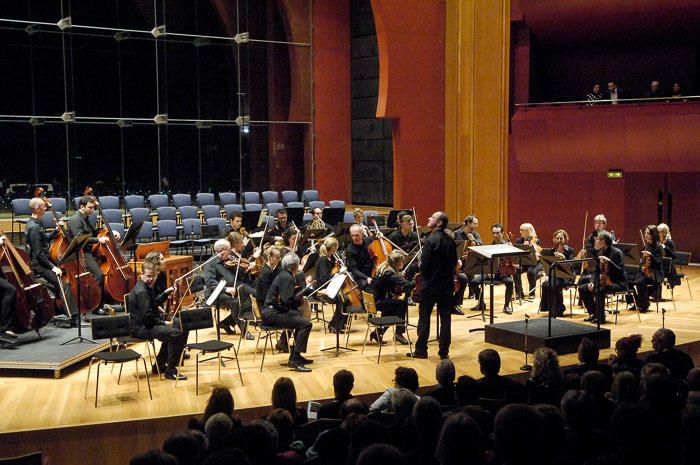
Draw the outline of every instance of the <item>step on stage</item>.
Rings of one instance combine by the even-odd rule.
[[[547,347],[553,349],[560,355],[577,352],[581,339],[586,337],[593,341],[600,349],[609,348],[611,344],[611,333],[609,329],[603,328],[599,329],[594,326],[575,323],[559,319],[551,319],[551,335],[548,333],[548,318],[529,319],[527,348],[529,353],[540,347]],[[497,324],[485,325],[485,342],[521,351],[525,351],[525,320]]]
[[[96,343],[74,341],[65,345],[61,344],[77,337],[77,329],[57,327],[50,324],[40,329],[40,333],[33,331],[20,334],[16,342],[10,345],[3,343],[0,352],[0,370],[12,370],[17,371],[30,370],[35,374],[52,376],[60,379],[63,370],[86,359],[108,347],[107,341],[101,340]],[[81,329],[83,338],[91,339],[91,328],[84,325]]]

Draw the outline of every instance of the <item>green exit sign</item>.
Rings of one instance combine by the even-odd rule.
[[[623,170],[619,169],[612,169],[607,171],[607,178],[612,179],[619,179],[623,178]]]

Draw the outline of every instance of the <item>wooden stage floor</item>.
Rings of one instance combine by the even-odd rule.
[[[117,371],[102,370],[98,408],[93,407],[95,378],[93,369],[87,400],[83,398],[87,373],[87,363],[61,379],[34,378],[3,376],[0,381],[0,429],[2,433],[177,416],[197,415],[202,412],[212,387],[222,385],[232,390],[237,410],[269,406],[271,388],[277,378],[283,376],[293,378],[300,402],[332,397],[332,375],[342,367],[353,371],[356,378],[354,394],[379,393],[392,384],[394,368],[401,365],[414,367],[418,372],[421,387],[435,384],[434,368],[438,360],[436,343],[430,343],[428,360],[412,360],[404,356],[409,347],[399,345],[397,353],[391,344],[384,346],[380,365],[376,363],[377,344],[368,344],[363,356],[359,351],[365,331],[364,322],[358,321],[350,336],[350,345],[358,352],[344,352],[337,357],[334,351],[320,351],[335,345],[335,335],[324,333],[320,323],[316,323],[312,332],[307,357],[314,359],[312,373],[295,373],[279,364],[287,359],[284,353],[266,357],[264,370],[260,373],[260,355],[252,362],[254,342],[248,341],[243,344],[240,356],[245,386],[241,385],[232,361],[222,371],[221,383],[217,379],[216,362],[207,362],[200,367],[200,396],[195,395],[193,359],[188,361],[183,371],[190,379],[174,387],[175,383],[152,378],[153,400],[149,400],[145,382],[141,382],[141,392],[137,392],[133,365],[125,366],[121,386],[116,384]],[[479,351],[490,346],[501,352],[504,374],[518,373],[525,359],[522,353],[484,343],[484,332],[469,333],[470,329],[484,326],[482,319],[453,316],[451,357],[456,366],[458,375],[480,376],[476,358]],[[676,331],[679,346],[700,341],[699,300],[691,301],[687,286],[684,281],[676,290],[676,311],[671,302],[662,302],[659,306],[666,309],[666,326]],[[623,311],[617,325],[606,325],[612,332],[612,342],[627,334],[640,333],[644,336],[642,351],[651,351],[651,334],[661,326],[661,314],[657,313],[653,311],[641,315],[641,324],[635,312]],[[546,316],[537,314],[538,300],[517,305],[512,316],[497,311],[497,323],[522,319],[524,313],[538,319]],[[700,299],[700,268],[686,268],[695,298]],[[572,319],[567,311],[566,321],[582,322],[585,314],[581,308],[575,307]],[[503,288],[496,287],[496,309],[502,308]],[[576,364],[576,354],[562,356],[562,365]],[[417,320],[417,307],[413,305],[410,309],[412,323]],[[211,332],[200,332],[200,339],[215,335]],[[134,348],[145,354],[145,347],[142,343]],[[601,358],[607,358],[612,349],[601,352]],[[465,300],[465,308],[473,306],[475,301]],[[697,355],[700,351],[691,345],[690,350]],[[431,334],[435,333],[434,318]],[[415,329],[410,334],[415,341]]]

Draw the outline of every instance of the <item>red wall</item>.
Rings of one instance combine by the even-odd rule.
[[[380,76],[377,118],[393,118],[394,180],[394,207],[408,208],[414,205],[420,218],[424,217],[433,211],[443,209],[445,202],[444,172],[445,74],[445,2],[440,0],[422,0],[418,2],[410,2],[410,8],[404,0],[371,0],[379,50]]]
[[[313,8],[313,31],[314,119],[314,148],[315,166],[313,166],[314,187],[319,191],[323,200],[340,199],[348,201],[352,196],[351,173],[351,109],[350,98],[351,94],[350,73],[350,11],[349,0],[315,0]],[[309,182],[307,177],[307,187],[311,187]]]

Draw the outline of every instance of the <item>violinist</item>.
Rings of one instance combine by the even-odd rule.
[[[641,252],[640,266],[637,278],[634,282],[634,286],[637,296],[636,303],[640,312],[647,312],[649,305],[649,286],[653,287],[657,286],[663,282],[663,271],[662,264],[663,248],[659,242],[659,234],[656,225],[650,225],[645,228],[643,235],[644,241],[644,246]]]
[[[524,223],[520,225],[520,233],[521,237],[516,241],[516,244],[530,245],[537,257],[541,253],[542,249],[540,241],[537,236],[534,226],[530,223]],[[535,296],[536,283],[539,273],[543,271],[543,264],[538,262],[535,266],[523,266],[519,273],[527,273],[527,277],[529,288],[528,298],[532,300]],[[522,281],[519,274],[515,280],[515,288],[519,298],[524,298],[524,294],[522,286]]]
[[[91,251],[92,246],[98,243],[102,244],[106,243],[110,240],[107,236],[100,237],[96,237],[99,230],[91,225],[88,219],[95,211],[97,201],[96,198],[90,195],[85,195],[79,199],[79,209],[68,219],[68,231],[71,235],[70,240],[82,234],[90,234],[91,236],[84,250],[84,258],[85,266],[97,282],[102,290],[104,290],[104,276],[99,265]],[[109,312],[101,308],[99,308],[92,313],[100,315],[105,315]],[[115,232],[115,238],[119,240],[119,233]]]
[[[388,236],[388,240],[402,249],[405,253],[409,253],[418,243],[418,238],[414,228],[414,223],[412,215],[408,214],[403,214],[400,219],[400,223],[398,229],[392,232]]]
[[[329,281],[333,278],[334,256],[338,250],[339,245],[337,239],[333,237],[327,237],[323,242],[319,250],[319,256],[315,265],[315,287],[319,288],[327,285]],[[342,312],[342,303],[340,297],[336,296],[332,300],[326,293],[324,288],[318,294],[320,299],[335,304],[335,310],[332,319],[328,326],[329,331],[333,333],[338,332],[342,334],[346,325],[347,318]]]
[[[415,282],[406,280],[400,273],[404,266],[405,254],[400,250],[393,250],[385,262],[379,265],[374,282],[374,295],[377,308],[382,313],[382,317],[387,316],[397,316],[405,320],[408,309],[408,303],[406,299],[399,299],[395,293],[399,290],[407,296],[415,286]],[[404,337],[405,329],[405,325],[396,326],[395,340],[401,344],[407,345],[409,341]],[[370,336],[370,340],[380,341],[386,328],[382,328],[379,334],[376,329]]]
[[[351,243],[346,246],[346,253],[347,267],[353,278],[361,290],[366,290],[372,283],[371,277],[373,265],[368,249],[369,245],[374,239],[367,237],[364,233],[363,225],[355,223],[350,227]]]
[[[455,239],[459,240],[463,240],[469,243],[470,246],[475,246],[482,245],[481,237],[477,230],[479,222],[477,217],[473,215],[470,215],[464,218],[464,225],[459,230],[455,232]]]
[[[624,259],[622,251],[613,246],[612,236],[609,232],[602,230],[597,233],[594,244],[598,261],[595,271],[592,275],[582,278],[579,282],[579,292],[583,303],[589,315],[584,321],[606,323],[604,307],[605,303],[605,296],[609,293],[618,292],[624,288],[625,279],[624,270]]]
[[[587,237],[585,241],[584,249],[589,257],[595,257],[597,252],[594,245],[597,234],[601,231],[607,231],[607,220],[604,214],[599,214],[594,217],[594,229]],[[615,233],[611,233],[613,243],[617,242],[616,241],[614,234]]]
[[[353,211],[353,219],[355,225],[359,225],[362,229],[362,236],[371,236],[370,230],[366,224],[364,224],[364,214],[363,210],[359,208],[355,208]]]
[[[299,372],[308,372],[312,370],[305,365],[314,362],[300,355],[307,350],[308,339],[313,325],[310,320],[301,316],[298,310],[303,296],[307,289],[296,293],[295,286],[296,282],[295,277],[299,269],[300,259],[295,253],[288,253],[281,259],[281,270],[274,279],[267,293],[262,310],[263,324],[286,329],[294,330],[294,345],[289,357],[287,367]]]
[[[16,329],[18,324],[15,307],[17,290],[5,277],[0,274],[0,339],[6,338],[13,339],[18,336],[13,331]],[[3,246],[7,238],[5,235],[0,235],[0,246]]]
[[[493,281],[503,282],[505,286],[505,300],[503,310],[504,313],[509,314],[513,314],[512,305],[512,301],[514,285],[514,281],[512,276],[506,273],[507,269],[499,263],[498,271],[496,273],[493,277]],[[504,227],[499,222],[491,226],[491,229],[493,237],[492,244],[504,244],[508,243],[503,232]],[[484,278],[483,275],[475,275],[474,279],[472,280],[479,288]],[[483,297],[479,301],[480,306],[484,306]],[[513,267],[512,262],[509,266]],[[476,309],[481,310],[478,306]]]
[[[157,297],[154,288],[160,269],[154,261],[143,261],[142,266],[142,274],[130,294],[130,305],[129,312],[131,316],[132,328],[132,335],[139,339],[157,339],[162,342],[161,347],[156,357],[157,368],[154,364],[153,373],[162,372],[166,379],[177,380],[187,380],[186,376],[177,374],[177,370],[181,355],[187,341],[188,333],[181,331],[177,317],[171,322],[164,321],[164,313],[159,307]]]
[[[677,273],[675,266],[673,262],[676,258],[676,247],[674,242],[672,239],[668,224],[662,223],[657,226],[659,237],[659,243],[663,250],[663,256],[671,259],[670,269],[664,266],[664,274],[668,281],[668,285],[672,288],[680,284],[680,278]]]
[[[79,311],[73,299],[69,285],[61,281],[62,271],[49,257],[49,249],[51,240],[58,234],[58,228],[47,234],[41,220],[46,212],[46,203],[40,198],[35,197],[30,200],[29,205],[32,212],[25,229],[26,243],[29,249],[30,263],[33,273],[44,281],[47,287],[58,299],[62,299],[64,294],[67,301],[63,307],[65,314],[73,318],[71,325],[76,326],[79,321]],[[64,225],[62,219],[59,223],[59,227]],[[63,294],[61,290],[59,286],[63,286]],[[70,314],[67,309],[70,308]]]
[[[554,292],[554,307],[552,311],[553,315],[559,317],[563,316],[565,309],[563,301],[563,293],[562,288],[567,284],[566,280],[559,278],[555,278],[554,283],[548,282],[542,287],[542,294],[539,309],[542,312],[548,312],[551,298],[551,293]],[[574,254],[574,249],[568,245],[569,235],[564,229],[556,230],[553,236],[554,242],[554,247],[552,250],[552,255],[561,260],[569,260],[573,258]]]
[[[272,282],[279,272],[279,263],[281,259],[280,249],[275,246],[270,246],[264,253],[266,260],[255,282],[255,295],[258,302],[263,303],[270,286]]]
[[[167,279],[165,273],[158,273],[153,286],[154,291],[156,295],[156,301],[159,306],[163,305],[174,288],[168,288],[167,283]],[[160,270],[164,269],[165,263],[163,253],[154,250],[148,253],[144,258],[144,262],[151,262]]]
[[[289,223],[287,210],[284,208],[280,208],[276,213],[276,220],[275,224],[268,229],[265,235],[264,239],[266,243],[280,242],[283,240],[285,231],[287,231],[292,225]]]
[[[235,334],[234,326],[238,326],[241,331],[245,330],[239,317],[241,311],[250,311],[251,305],[249,296],[255,292],[249,282],[246,271],[250,265],[234,252],[232,253],[231,243],[226,239],[218,239],[214,245],[214,252],[219,256],[205,265],[202,274],[205,285],[205,294],[208,298],[222,280],[226,281],[226,286],[217,298],[217,304],[230,310],[231,314],[219,322],[219,327],[223,328],[226,333],[231,335]],[[242,249],[242,235],[233,232],[234,244],[234,249]],[[246,333],[246,340],[254,340],[252,334]]]
[[[242,226],[243,218],[241,213],[233,213],[229,218],[229,223],[226,229],[226,236],[233,232],[236,232],[244,234],[245,230]]]

